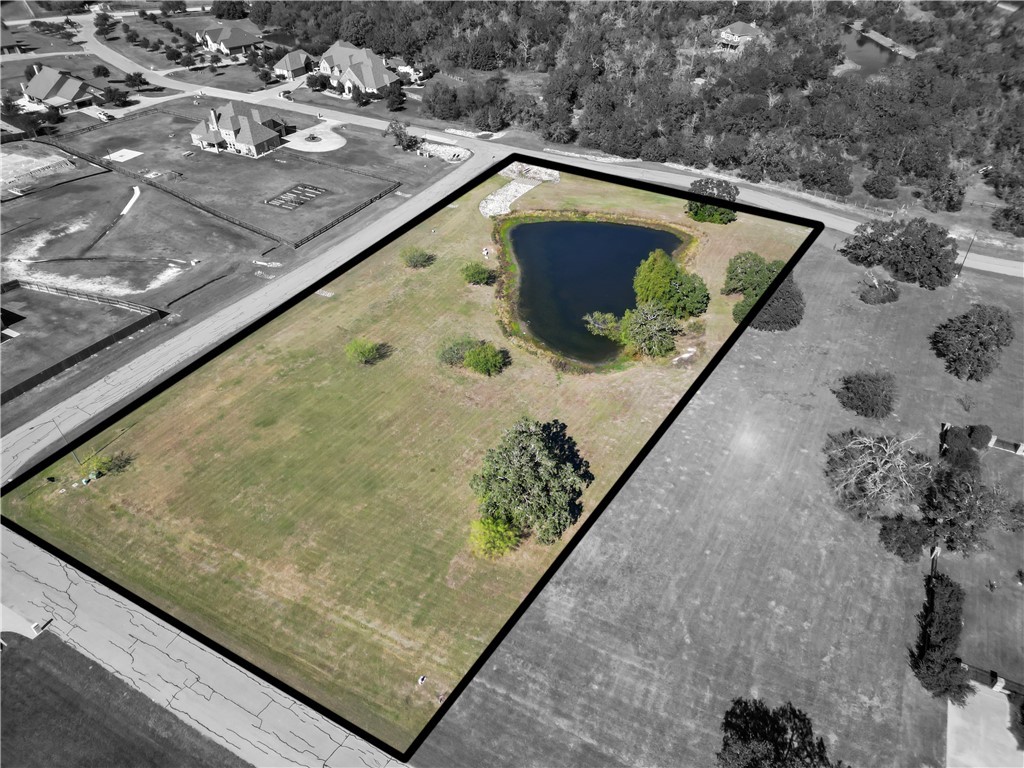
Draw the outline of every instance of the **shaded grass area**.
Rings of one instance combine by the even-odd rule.
[[[479,201],[506,181],[495,176],[327,286],[335,297],[312,296],[101,434],[80,455],[117,438],[109,450],[128,450],[139,456],[131,472],[59,494],[67,479],[42,491],[34,479],[6,498],[5,514],[401,750],[436,711],[438,695],[450,692],[560,550],[528,542],[512,555],[495,562],[473,559],[466,539],[477,507],[467,481],[505,428],[522,415],[565,421],[597,479],[583,499],[589,513],[700,371],[648,363],[597,376],[561,376],[542,359],[514,350],[511,367],[493,379],[441,366],[435,353],[444,339],[464,333],[503,345],[495,319],[492,288],[466,285],[458,271],[490,242],[492,224],[478,212]],[[390,345],[391,356],[371,368],[345,361],[344,345],[355,336]],[[609,212],[641,205],[623,188],[578,186]],[[414,243],[438,256],[426,270],[407,270],[397,254]],[[65,456],[44,473],[71,478],[75,465]],[[685,203],[664,198],[651,201],[665,210]]]
[[[249,158],[223,152],[218,154],[202,151],[191,144],[190,132],[213,104],[198,109],[189,101],[176,107],[185,113],[196,115],[195,119],[159,112],[132,119],[114,121],[100,129],[69,137],[70,145],[101,156],[124,148],[143,153],[123,163],[124,167],[135,172],[158,171],[165,173],[159,180],[174,185],[175,189],[216,209],[289,239],[298,239],[387,187],[388,182],[316,163],[295,154],[274,152],[259,158]],[[323,187],[329,192],[291,212],[263,203],[299,183]],[[300,129],[316,123],[315,119],[288,113],[287,118]],[[260,107],[263,113],[284,111]]]
[[[248,764],[104,669],[48,631],[33,639],[5,632],[6,647],[0,657],[3,678],[2,699],[3,712],[0,755],[5,765],[45,768],[74,765],[101,765],[109,768],[182,765],[239,768]]]

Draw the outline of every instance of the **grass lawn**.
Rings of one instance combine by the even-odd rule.
[[[258,158],[203,152],[191,144],[190,131],[207,113],[209,106],[194,107],[191,100],[171,107],[177,112],[195,116],[187,118],[161,111],[136,118],[116,120],[97,130],[69,137],[72,146],[101,156],[125,148],[143,153],[123,163],[125,167],[136,172],[160,171],[166,174],[161,180],[172,184],[184,194],[240,219],[295,241],[387,187],[390,182],[346,172],[343,168],[321,165],[301,154],[277,152]],[[330,191],[292,211],[263,203],[302,183],[324,188]],[[315,124],[316,119],[275,109],[299,129]],[[184,158],[183,152],[195,152]]]
[[[504,345],[494,318],[493,289],[466,286],[458,270],[491,243],[491,222],[478,212],[479,201],[506,181],[494,176],[328,286],[334,298],[313,295],[97,437],[92,446],[100,446],[130,426],[111,448],[138,454],[131,471],[67,493],[39,492],[36,479],[6,497],[4,513],[401,750],[437,710],[437,696],[453,688],[559,551],[529,542],[500,562],[479,561],[468,551],[467,534],[477,506],[467,482],[485,452],[521,414],[564,420],[597,478],[583,499],[589,513],[697,375],[699,369],[647,363],[593,376],[561,375],[542,358],[514,348],[511,368],[491,379],[440,366],[435,356],[442,339],[465,332]],[[642,210],[652,218],[685,204],[675,199],[573,179],[531,192],[539,206],[548,195],[577,194],[609,213]],[[394,352],[372,368],[348,363],[342,348],[355,335],[388,343]],[[696,268],[711,283],[732,253],[713,244],[717,233],[707,231]],[[403,268],[397,253],[408,244],[420,244],[439,256],[435,264],[420,272]],[[54,487],[69,487],[76,467],[64,457],[45,472],[65,479]],[[765,250],[779,240],[778,230],[767,224]]]
[[[216,71],[210,71],[209,66],[176,71],[167,75],[172,79],[181,80],[195,85],[212,87],[246,93],[263,90],[267,87],[256,75],[246,63],[226,65],[222,63],[217,65]]]
[[[48,34],[33,29],[25,24],[10,28],[14,36],[22,45],[25,52],[38,54],[57,53],[68,51],[82,51],[81,44],[74,40],[68,41],[55,34]],[[6,15],[6,5],[5,3],[2,13]]]

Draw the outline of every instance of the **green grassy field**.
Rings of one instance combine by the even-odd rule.
[[[503,430],[522,415],[565,421],[597,479],[584,496],[585,515],[601,499],[701,369],[649,362],[598,375],[560,375],[545,360],[513,346],[511,368],[490,379],[438,365],[435,352],[444,338],[465,333],[504,345],[495,320],[492,288],[466,286],[458,270],[491,243],[491,222],[478,212],[479,200],[505,182],[495,176],[327,286],[335,297],[312,296],[99,435],[79,452],[126,450],[138,455],[132,470],[82,487],[71,486],[79,471],[67,456],[43,472],[62,479],[52,486],[32,479],[6,497],[4,514],[401,750],[436,711],[438,695],[451,691],[560,550],[530,542],[497,563],[475,559],[467,546],[468,527],[477,510],[468,480]],[[701,244],[691,266],[715,286],[737,247],[753,248],[773,258],[789,256],[807,230],[746,217],[735,226],[698,229]],[[526,207],[553,206],[559,198],[605,211],[684,220],[682,201],[565,176],[559,185],[542,185],[522,200]],[[390,344],[392,355],[371,368],[348,363],[342,348],[355,335]],[[437,263],[424,270],[407,270],[396,255],[414,242],[437,254]],[[715,326],[704,361],[712,355],[725,329]]]

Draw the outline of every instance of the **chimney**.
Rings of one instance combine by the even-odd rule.
[[[216,114],[213,108],[210,108],[209,113],[209,122],[210,130],[213,131],[217,130],[217,121]]]

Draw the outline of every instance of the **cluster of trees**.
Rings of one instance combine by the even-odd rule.
[[[69,42],[73,40],[75,36],[75,27],[71,25],[68,21],[62,22],[48,22],[36,19],[29,23],[30,28],[43,34],[49,34],[57,36]]]
[[[961,707],[973,693],[968,672],[959,664],[958,651],[963,624],[962,611],[965,594],[961,586],[944,573],[925,576],[926,600],[918,616],[919,636],[915,647],[911,653],[910,666],[921,683],[934,697],[946,699]]]
[[[927,222],[923,217],[905,221],[893,220],[875,220],[858,226],[853,234],[838,251],[853,263],[868,267],[883,266],[896,281],[916,284],[929,289],[949,285],[955,275],[955,265],[958,255],[956,242],[943,227]]]
[[[842,761],[830,761],[823,738],[814,736],[813,724],[807,714],[793,706],[790,701],[774,709],[759,699],[736,698],[725,715],[722,724],[722,748],[716,755],[718,768],[844,768]]]
[[[422,143],[423,139],[410,133],[408,129],[410,124],[397,120],[391,120],[382,135],[384,136],[391,135],[395,138],[395,145],[399,147],[404,151],[411,151],[416,149]]]
[[[711,298],[706,285],[700,275],[687,272],[663,249],[653,251],[638,267],[634,279],[634,290],[636,297],[636,308],[625,312],[621,319],[611,313],[595,312],[584,316],[588,330],[596,335],[605,336],[624,345],[629,351],[646,356],[659,357],[670,354],[675,348],[675,338],[682,330],[681,321],[704,314]]]
[[[406,98],[402,81],[398,80],[391,83],[375,92],[366,92],[353,84],[350,99],[359,107],[366,106],[375,100],[384,100],[388,111],[399,111],[404,109]],[[329,90],[340,95],[346,92],[342,81],[333,82],[329,76],[318,72],[314,72],[307,75],[306,84],[312,91],[320,91]],[[385,134],[392,129],[390,124]],[[408,124],[396,123],[407,127]]]
[[[1014,340],[1012,317],[1007,310],[994,305],[974,304],[967,312],[952,318],[939,325],[929,338],[932,349],[938,357],[944,360],[947,371],[960,379],[981,381],[993,372],[997,366],[1003,349]]]
[[[543,423],[525,416],[505,431],[498,446],[487,451],[481,471],[471,478],[470,485],[479,498],[479,515],[481,523],[474,528],[472,535],[478,552],[490,556],[503,554],[516,546],[523,537],[531,535],[544,544],[555,543],[582,513],[581,494],[595,480],[588,463],[580,454],[575,440],[568,434],[566,425],[556,420]]]
[[[97,478],[107,475],[114,475],[121,474],[129,469],[136,459],[136,455],[128,451],[119,451],[113,454],[95,454],[86,459],[82,464],[83,471],[91,477]]]
[[[738,254],[731,259],[727,268],[726,278],[721,293],[727,295],[742,294],[742,300],[733,307],[732,314],[735,322],[740,323],[778,275],[786,263],[780,260],[769,262],[755,252],[747,251]]]
[[[690,200],[687,205],[688,216],[697,221],[724,224],[730,223],[736,219],[736,213],[732,209],[696,200]],[[701,195],[734,203],[738,196],[739,190],[737,186],[721,179],[703,178],[695,181],[691,186],[691,191]]]

